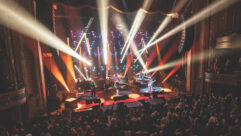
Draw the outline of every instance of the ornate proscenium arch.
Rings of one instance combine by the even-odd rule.
[[[108,8],[120,13],[127,14],[133,12],[135,12],[141,7],[142,3],[146,0],[124,0],[125,2],[128,6],[128,11],[125,10],[125,7],[122,0],[109,0],[109,4],[104,8]],[[144,9],[146,12],[146,14],[161,14],[166,15],[172,9],[176,2],[176,0],[168,0],[170,1],[162,0],[153,0],[151,7],[149,10]],[[52,0],[52,3],[55,3],[67,5],[74,7],[81,8],[90,8],[94,10],[102,10],[97,8],[96,1],[94,0],[90,1],[80,0]]]

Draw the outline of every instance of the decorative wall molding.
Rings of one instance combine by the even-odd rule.
[[[238,76],[237,78],[236,74],[222,74],[210,73],[206,72],[205,75],[205,82],[215,84],[231,85],[236,86],[238,81]]]
[[[216,39],[216,48],[241,48],[241,43],[240,38],[241,40],[241,34],[231,34],[233,35],[223,36],[225,37],[220,37]]]

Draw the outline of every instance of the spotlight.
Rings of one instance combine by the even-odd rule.
[[[87,79],[77,66],[76,65],[74,66],[75,68],[84,79],[87,80]]]
[[[151,38],[147,44],[144,48],[138,51],[139,53],[137,57],[137,60],[140,56],[141,58],[141,56],[148,47],[151,42],[153,42],[153,41],[164,29],[170,22],[171,21],[171,17],[168,16],[166,17],[165,18],[161,24],[158,28],[157,30]]]
[[[144,71],[144,73],[150,73],[150,72],[162,70],[174,67],[178,65],[182,59],[178,59],[176,60],[175,60],[160,66],[158,66],[154,68]],[[191,62],[194,62],[204,60],[208,58],[209,58],[209,50],[205,50],[205,51],[200,52],[196,54],[191,57]],[[185,59],[182,63],[182,64],[186,64],[188,59]]]
[[[134,22],[132,26],[131,31],[130,31],[125,44],[126,46],[124,54],[122,55],[121,62],[122,63],[130,46],[131,45],[135,35],[139,28],[141,24],[142,23],[145,16],[145,13],[143,9],[140,9],[137,14],[135,18]]]
[[[108,5],[109,0],[97,0],[97,4],[99,9],[100,9],[102,10],[98,12],[100,21],[100,25],[102,37],[103,53],[105,66],[107,63],[108,56],[107,53],[107,48],[108,44],[107,46],[108,42],[107,44],[108,36],[108,9],[109,8],[105,9]]]
[[[86,39],[87,38],[86,35],[87,32],[94,19],[92,16],[88,22],[87,27],[86,25],[85,30],[81,37],[80,41],[79,41],[75,50],[77,52],[78,49],[84,37],[86,42],[87,42]],[[87,48],[88,48],[88,47],[87,46]]]
[[[121,17],[117,14],[116,13],[113,19],[114,23],[121,23],[123,25],[123,29],[119,30],[122,34],[123,32],[123,36],[125,40],[127,39],[128,31],[127,26]],[[137,56],[137,47],[135,42],[133,40],[133,44],[132,44],[131,48],[133,51],[135,56]],[[138,59],[142,67],[146,70],[147,70],[146,66],[142,58],[140,58]]]
[[[80,40],[79,41],[75,50],[75,52],[76,52],[81,44],[81,43],[83,39],[84,38],[85,38],[86,33],[83,33]]]
[[[78,59],[87,64],[87,65],[91,65],[91,63],[86,59],[80,56],[63,42],[58,38],[49,30],[41,24],[33,17],[27,12],[18,5],[14,3],[10,0],[6,1],[1,1],[0,8],[0,13],[1,11],[0,18],[0,23],[16,31],[21,33],[34,39],[37,39],[47,45],[57,49]]]
[[[179,14],[177,12],[173,13],[175,12],[171,12],[167,14],[168,17],[177,18],[179,18]]]
[[[188,27],[205,19],[227,7],[239,1],[240,0],[217,0],[210,5],[199,12],[195,15],[190,18],[186,21],[182,23],[176,27],[159,38],[153,42],[149,44],[149,45],[142,49],[142,51],[147,49],[148,48],[165,39],[181,31],[183,27]]]

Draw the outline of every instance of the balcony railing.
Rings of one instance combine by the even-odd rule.
[[[238,77],[238,74],[222,74],[210,73],[206,72],[205,75],[205,82],[214,84],[218,84],[231,85],[236,86],[239,81],[240,81],[240,77]]]

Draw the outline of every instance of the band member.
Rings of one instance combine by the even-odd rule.
[[[117,74],[114,74],[114,80],[115,84],[116,82],[120,82],[120,80]]]
[[[119,95],[119,82],[115,82],[114,86],[116,90],[116,95]]]
[[[151,93],[152,93],[152,84],[154,83],[151,77],[149,77],[148,80],[148,92]]]
[[[95,80],[91,80],[91,96],[94,97],[96,96],[96,86],[97,86],[95,82],[93,81]]]
[[[144,73],[142,72],[141,71],[140,76],[141,80],[145,79],[144,78]]]
[[[119,95],[119,84],[120,80],[118,76],[119,75],[114,74],[114,86],[116,90],[116,95]]]
[[[79,79],[77,79],[76,86],[77,91],[80,92],[81,90],[81,80]]]

